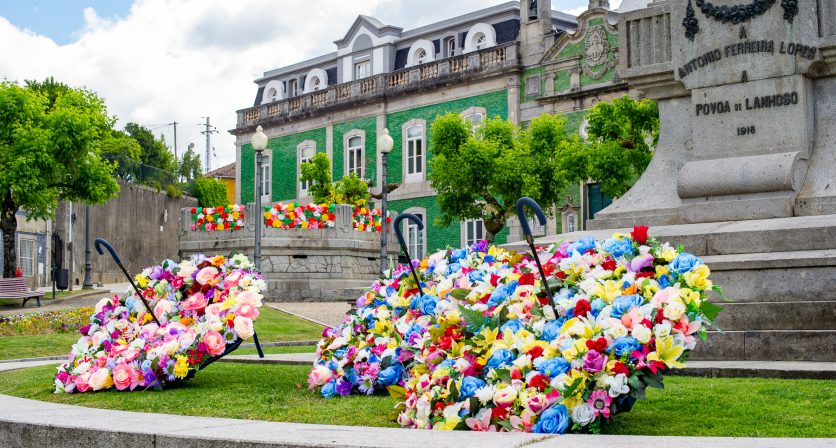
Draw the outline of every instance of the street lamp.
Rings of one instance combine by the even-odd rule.
[[[254,243],[254,262],[256,269],[260,271],[261,267],[261,238],[262,206],[261,202],[262,198],[262,174],[263,152],[267,148],[268,138],[264,133],[262,127],[259,125],[251,139],[251,145],[256,154],[256,179],[254,220],[255,218]]]
[[[381,153],[382,161],[381,191],[382,195],[381,214],[382,214],[381,239],[380,255],[381,259],[381,274],[385,273],[387,266],[387,232],[388,228],[387,221],[387,201],[388,185],[387,176],[388,154],[393,149],[394,142],[389,133],[388,129],[384,129],[382,134],[377,141],[377,150]]]
[[[82,289],[93,289],[93,286],[91,274],[91,261],[90,238],[90,210],[89,205],[85,205],[85,257],[84,276],[82,285]]]

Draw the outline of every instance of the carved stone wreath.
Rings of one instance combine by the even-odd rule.
[[[584,63],[582,67],[583,73],[593,79],[599,79],[603,77],[608,69],[615,67],[615,59],[610,57],[611,48],[608,41],[606,32],[603,27],[599,25],[590,28],[585,39],[584,58]]]
[[[718,6],[706,0],[694,0],[697,6],[705,16],[723,23],[732,24],[739,24],[761,15],[770,9],[778,0],[753,0],[749,5],[724,5]],[[694,10],[689,0],[686,9],[686,13],[682,23],[687,38],[692,41],[699,30],[699,22],[695,15]],[[791,24],[798,12],[798,0],[781,0],[781,6],[784,10],[783,18]]]

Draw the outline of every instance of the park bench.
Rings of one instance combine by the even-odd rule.
[[[25,282],[25,278],[20,277],[14,278],[0,278],[0,298],[7,299],[13,299],[22,298],[23,302],[22,307],[25,307],[26,302],[30,299],[35,298],[39,308],[41,305],[40,300],[45,293],[29,289]]]

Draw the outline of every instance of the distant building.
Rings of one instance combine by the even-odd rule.
[[[359,15],[343,37],[335,41],[337,51],[270,71],[255,81],[257,89],[254,106],[238,111],[237,127],[230,132],[236,136],[237,162],[236,166],[237,202],[250,203],[254,198],[255,162],[249,139],[260,124],[269,138],[263,170],[264,201],[310,201],[308,183],[299,181],[299,165],[322,151],[332,159],[334,179],[355,172],[380,190],[380,155],[376,150],[376,139],[386,127],[396,143],[389,157],[388,181],[401,184],[390,196],[390,210],[414,213],[428,224],[423,231],[410,227],[405,232],[413,255],[418,256],[443,247],[468,245],[486,235],[481,220],[456,223],[444,228],[432,225],[440,210],[426,177],[431,123],[440,113],[457,112],[476,126],[487,117],[498,117],[523,124],[545,112],[567,114],[571,131],[583,133],[584,115],[596,102],[623,95],[629,91],[614,71],[618,55],[617,14],[608,10],[608,0],[590,0],[590,9],[577,17],[552,10],[550,0],[509,2],[410,30],[384,24],[371,17]],[[568,189],[566,200],[553,206],[558,218],[537,231],[550,234],[579,229],[610,201],[595,184]],[[513,221],[495,238],[499,243],[520,238],[518,225]]]
[[[219,180],[226,188],[226,192],[228,204],[236,204],[236,195],[237,191],[236,184],[236,163],[234,162],[205,174],[204,177]]]

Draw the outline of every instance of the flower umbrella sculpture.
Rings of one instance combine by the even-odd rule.
[[[467,249],[443,250],[413,263],[424,287],[421,295],[408,267],[398,266],[357,300],[357,310],[341,325],[324,331],[308,381],[326,397],[387,390],[400,401],[393,416],[403,427],[552,433],[600,431],[601,424],[619,413],[629,411],[637,399],[643,399],[646,387],[662,387],[662,375],[670,369],[681,368],[700,337],[704,339],[720,308],[708,301],[710,290],[718,291],[709,278],[710,270],[698,257],[648,236],[646,227],[637,227],[629,234],[616,234],[602,242],[588,238],[537,249],[534,254],[519,254],[480,242]],[[552,308],[534,258],[538,259],[554,294]]]
[[[244,255],[239,254],[228,259],[222,256],[208,258],[198,254],[178,263],[168,259],[158,266],[147,268],[135,278],[129,278],[136,291],[123,298],[101,299],[88,323],[79,329],[80,337],[55,376],[55,392],[75,393],[109,389],[128,390],[161,389],[170,384],[187,378],[239,347],[242,341],[255,335],[253,323],[258,318],[265,282]],[[123,270],[121,262],[108,243],[103,243]]]

